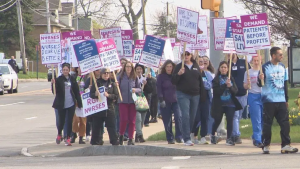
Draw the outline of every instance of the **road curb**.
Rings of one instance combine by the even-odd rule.
[[[29,148],[25,147],[21,149],[21,155],[28,157],[33,157],[33,155],[29,153],[28,154],[28,149]]]

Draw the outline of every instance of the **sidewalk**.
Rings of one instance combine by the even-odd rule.
[[[30,155],[34,156],[45,157],[54,156],[61,157],[84,156],[116,155],[146,155],[150,156],[154,155],[159,156],[175,156],[214,155],[234,155],[257,154],[262,154],[262,150],[253,146],[251,140],[243,140],[243,144],[232,146],[228,146],[225,144],[225,140],[221,141],[219,144],[215,145],[210,144],[206,145],[202,145],[186,146],[183,144],[176,144],[170,145],[165,141],[158,141],[152,142],[138,143],[134,146],[127,146],[125,141],[124,146],[112,146],[109,144],[107,131],[105,132],[104,137],[105,144],[102,146],[92,146],[88,143],[84,145],[78,145],[78,138],[75,143],[70,147],[66,146],[62,143],[58,145],[54,142],[46,144],[36,146],[23,149],[23,155],[30,156]],[[164,130],[162,121],[160,120],[156,123],[151,123],[149,127],[144,127],[143,129],[145,139],[156,133]],[[270,154],[280,154],[280,144],[272,144]],[[299,148],[300,144],[294,144],[292,145]]]

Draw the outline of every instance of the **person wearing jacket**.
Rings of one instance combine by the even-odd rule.
[[[233,77],[232,76],[229,80],[228,74],[229,70],[228,72],[229,67],[227,62],[226,61],[222,61],[219,65],[218,70],[218,72],[213,80],[213,97],[212,101],[211,114],[214,119],[214,122],[212,131],[211,142],[212,144],[216,144],[220,141],[219,137],[215,136],[215,132],[216,132],[218,127],[221,122],[223,117],[223,113],[225,113],[227,122],[227,137],[226,144],[229,145],[235,145],[235,140],[233,134],[232,136],[233,124],[233,120],[236,109],[237,110],[243,109],[241,105],[235,96],[235,95],[238,91],[238,90]]]
[[[182,136],[182,117],[177,100],[176,93],[176,86],[172,84],[171,80],[172,78],[172,73],[175,67],[175,64],[170,60],[168,60],[162,65],[160,73],[157,78],[157,82],[156,86],[157,88],[157,92],[160,104],[160,110],[162,117],[162,118],[164,125],[166,136],[169,145],[170,144],[175,144],[175,140],[178,143],[183,143]],[[172,115],[174,112],[175,124],[175,138],[172,130]]]
[[[54,80],[52,80],[52,83],[55,83],[55,90],[56,88],[55,98],[52,107],[58,110],[59,117],[59,121],[58,134],[56,140],[56,144],[60,144],[62,136],[62,131],[65,123],[66,115],[68,116],[67,119],[67,136],[65,139],[65,145],[70,146],[71,146],[71,142],[70,138],[72,131],[72,121],[75,111],[75,107],[82,108],[82,101],[80,95],[79,88],[75,78],[71,76],[70,75],[70,65],[69,63],[65,63],[63,64],[62,65],[62,75],[60,76]]]
[[[138,81],[137,76],[135,72],[133,64],[131,62],[127,61],[123,68],[124,71],[121,72],[117,79],[119,84],[120,90],[123,100],[122,102],[119,97],[119,99],[118,99],[120,115],[120,134],[119,139],[120,145],[123,145],[123,142],[125,131],[128,123],[128,135],[129,139],[127,145],[134,145],[133,138],[134,131],[135,127],[136,115],[136,110],[133,98],[132,99],[132,94],[135,93],[139,93],[141,92],[140,85]]]
[[[242,114],[244,111],[244,109],[247,105],[247,97],[248,97],[246,88],[245,90],[243,84],[244,77],[244,74],[246,70],[246,64],[244,59],[239,59],[236,54],[233,54],[232,59],[231,72],[232,76],[234,79],[238,89],[238,92],[236,93],[236,97],[242,106],[242,109],[238,111],[236,111],[234,116],[233,131],[233,136],[235,140],[236,144],[241,144],[242,142],[240,138],[241,132],[240,134],[239,127],[240,119],[242,118]],[[251,68],[249,63],[247,67]]]
[[[212,81],[213,79],[211,73],[207,70],[208,64],[204,64],[204,57],[200,57],[199,60],[199,65],[202,78],[204,85],[205,90],[205,94],[207,98],[205,101],[206,102],[201,103],[199,99],[199,104],[196,117],[195,120],[193,129],[194,137],[195,138],[191,140],[196,144],[208,144],[208,143],[205,137],[208,133],[208,123],[210,111],[210,109],[212,97],[211,88],[212,90]],[[199,126],[201,125],[200,136],[201,136],[200,143],[198,140]]]
[[[258,56],[253,56],[252,59],[252,63],[253,67],[247,71],[249,71],[249,77],[248,79],[247,72],[245,72],[244,79],[244,88],[248,90],[248,97],[249,111],[252,124],[253,133],[252,137],[253,143],[253,145],[259,147],[257,148],[261,148],[263,147],[262,140],[262,124],[263,126],[262,119],[262,114],[263,109],[261,97],[261,89],[262,88],[257,85],[259,70],[260,70],[259,65],[260,67],[260,60]]]
[[[153,90],[151,75],[149,74],[147,78],[144,76],[143,75],[145,72],[145,68],[143,65],[137,64],[135,66],[135,70],[137,74],[138,81],[140,85],[140,88],[142,88],[144,94],[147,99],[148,105],[150,104],[150,100],[149,95],[150,97]],[[145,139],[143,138],[143,134],[142,130],[144,123],[146,115],[149,110],[142,112],[137,111],[136,118],[136,129],[135,142],[145,142]],[[143,85],[143,89],[142,87]]]
[[[182,68],[182,62],[176,65],[172,78],[172,82],[176,87],[176,92],[177,98],[182,115],[182,132],[185,145],[189,146],[193,146],[195,144],[191,140],[191,135],[193,138],[192,129],[199,102],[199,98],[201,101],[205,101],[206,97],[203,82],[198,63],[193,59],[190,53],[186,51],[184,55],[184,68]]]
[[[105,91],[104,94],[107,99],[107,103],[108,109],[103,111],[101,111],[91,115],[92,121],[92,133],[91,144],[94,145],[103,145],[104,141],[103,140],[103,125],[105,121],[105,126],[107,129],[111,145],[119,145],[119,143],[115,127],[116,127],[115,123],[116,121],[114,111],[114,103],[118,98],[118,92],[116,84],[112,82],[110,78],[109,79],[110,69],[108,68],[104,68],[102,69],[101,70],[101,74],[99,79],[97,79],[97,83],[98,87],[102,87],[101,86],[105,87]],[[93,99],[97,99],[100,94],[99,90],[95,88],[97,87],[93,84],[90,91],[90,97]]]

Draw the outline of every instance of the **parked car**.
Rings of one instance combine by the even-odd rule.
[[[17,93],[18,91],[18,78],[17,74],[12,68],[9,64],[0,64],[0,73],[2,73],[2,78],[4,82],[4,90],[7,91],[9,92],[7,93]]]
[[[50,69],[52,68],[48,69],[48,82],[50,82],[52,78],[52,69]],[[54,78],[56,78],[56,70],[54,68]]]
[[[0,73],[0,95],[3,95],[4,93],[4,81],[2,77],[2,73]]]

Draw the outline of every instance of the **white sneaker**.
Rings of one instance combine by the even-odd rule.
[[[298,152],[298,149],[293,147],[289,145],[287,145],[282,148],[281,149],[281,153],[283,154],[294,153]]]
[[[186,147],[187,146],[193,146],[195,144],[190,140],[189,140],[184,143]]]
[[[263,149],[263,154],[269,154],[270,150],[270,146],[264,146]]]
[[[90,141],[90,136],[86,136],[86,137],[85,141],[88,142]]]
[[[209,144],[205,137],[202,137],[200,140],[199,144]]]
[[[193,141],[191,141],[195,144],[199,144],[199,141],[197,137],[194,137]]]

